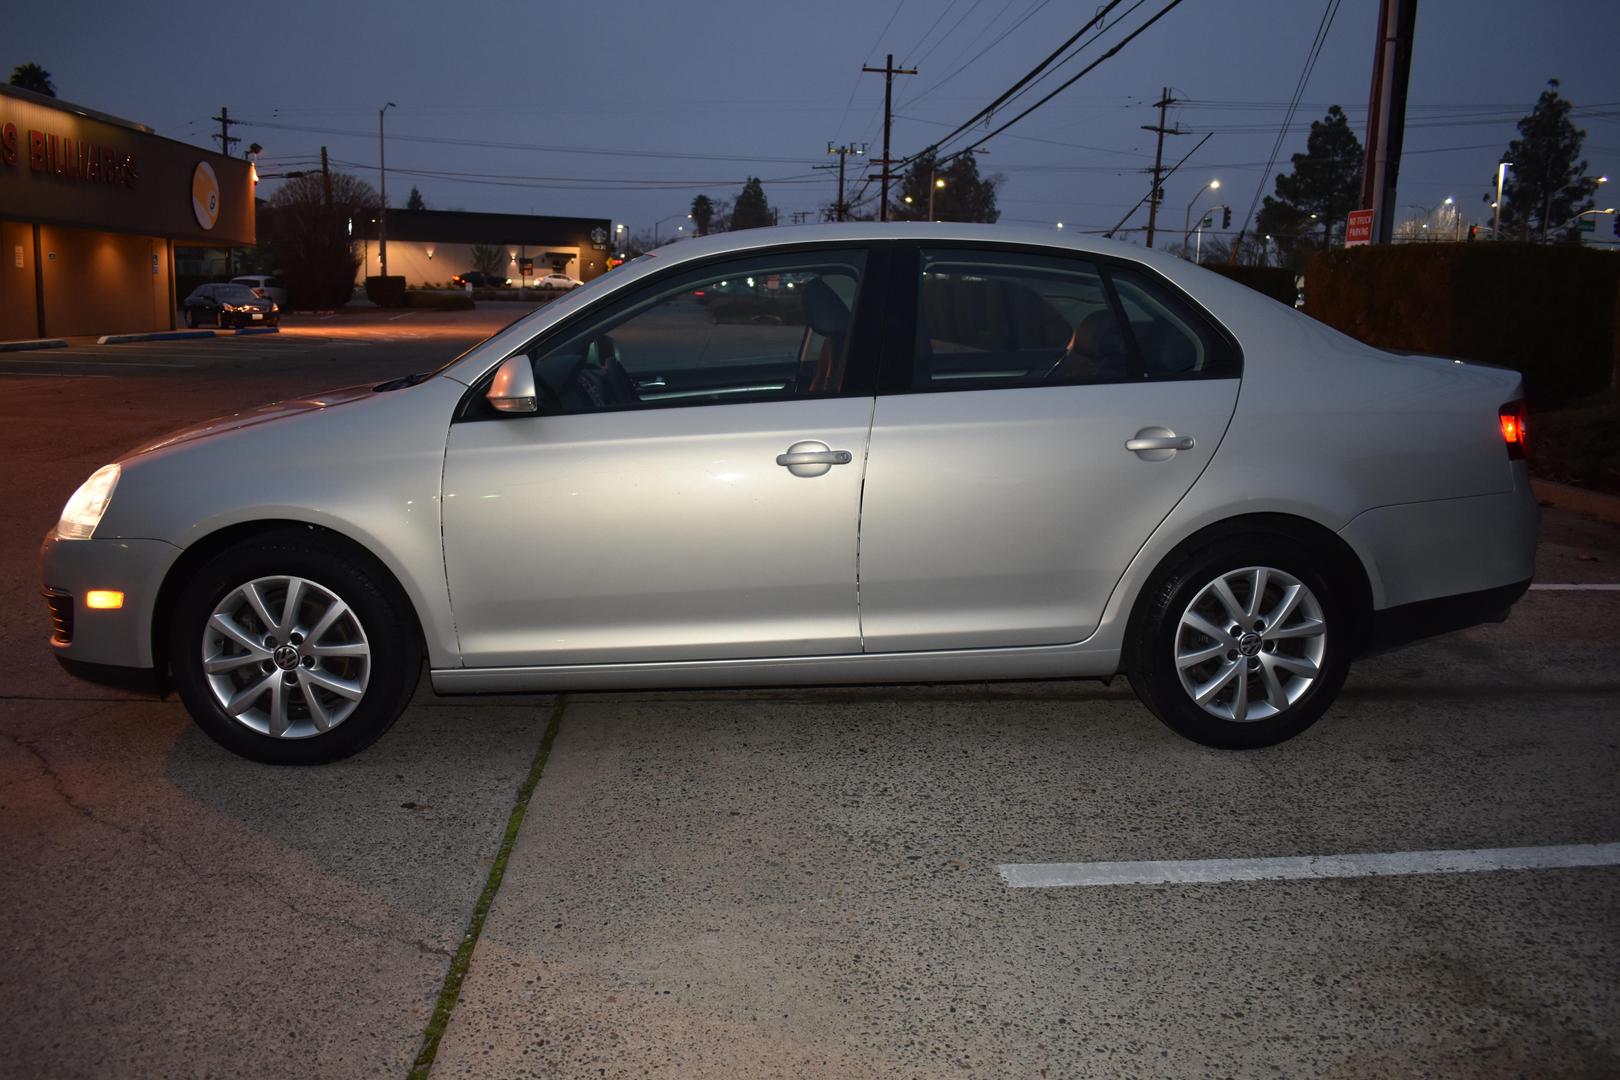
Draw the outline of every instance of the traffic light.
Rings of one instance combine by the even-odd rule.
[[[1467,242],[1471,243],[1477,240],[1478,225],[1470,225],[1467,234]]]
[[[1229,230],[1231,225],[1232,215],[1231,207],[1223,207],[1223,213],[1222,226],[1223,230]]]

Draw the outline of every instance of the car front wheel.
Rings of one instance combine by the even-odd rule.
[[[1264,747],[1289,739],[1314,723],[1330,705],[1346,678],[1354,634],[1348,600],[1305,547],[1280,537],[1231,538],[1194,552],[1158,576],[1141,601],[1129,633],[1127,671],[1141,702],[1172,729],[1206,746],[1233,749]]]
[[[205,564],[185,587],[175,605],[169,653],[176,688],[199,727],[221,745],[252,760],[273,764],[317,764],[345,758],[375,741],[393,724],[411,697],[420,671],[421,649],[407,603],[395,588],[343,554],[291,533],[230,549]]]

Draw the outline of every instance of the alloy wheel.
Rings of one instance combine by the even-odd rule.
[[[1253,722],[1277,716],[1299,701],[1316,683],[1322,672],[1328,630],[1320,602],[1310,589],[1296,577],[1276,568],[1252,566],[1222,573],[1196,594],[1181,616],[1174,639],[1174,662],[1183,688],[1193,702],[1209,714],[1224,721]]]
[[[257,733],[283,739],[301,739],[323,734],[349,718],[364,697],[371,671],[371,650],[365,631],[353,609],[338,594],[314,581],[294,576],[269,576],[249,581],[228,592],[214,607],[203,634],[201,653],[204,676],[217,704],[229,716]]]

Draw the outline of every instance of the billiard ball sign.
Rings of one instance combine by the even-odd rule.
[[[196,220],[204,230],[211,230],[218,221],[220,205],[220,187],[214,170],[207,162],[199,161],[195,167],[192,178],[192,207]]]

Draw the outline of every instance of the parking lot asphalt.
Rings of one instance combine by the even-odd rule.
[[[1012,889],[997,869],[1007,863],[1235,859],[1613,844],[1620,834],[1620,592],[1537,589],[1507,621],[1363,660],[1329,715],[1294,742],[1235,755],[1181,741],[1137,705],[1125,681],[747,692],[571,695],[433,1066],[438,1076],[1608,1076],[1620,1071],[1620,871],[1615,866],[1337,879]],[[278,770],[236,760],[194,731],[180,706],[68,680],[49,658],[33,563],[38,540],[75,484],[119,451],[182,423],[270,400],[432,367],[513,316],[481,309],[408,338],[381,313],[343,315],[343,333],[312,329],[270,337],[53,350],[81,368],[0,370],[1,486],[15,512],[0,520],[0,906],[7,930],[0,997],[8,1038],[3,1073],[34,1076],[193,1075],[402,1076],[411,1065],[555,706],[551,697],[442,699],[423,689],[390,735],[355,759],[322,769]],[[1549,510],[1537,564],[1539,584],[1620,584],[1620,529]]]

